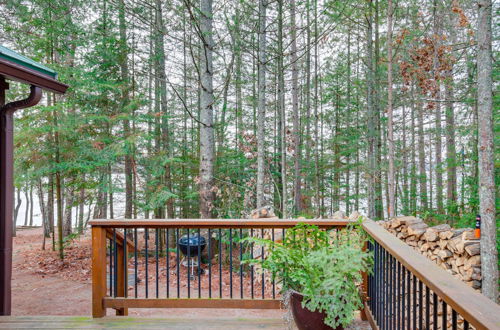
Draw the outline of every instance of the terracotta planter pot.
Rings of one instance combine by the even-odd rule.
[[[332,330],[333,328],[325,324],[324,320],[327,314],[323,312],[313,312],[306,308],[303,308],[301,303],[304,297],[299,293],[293,292],[290,298],[290,307],[296,324],[299,330]],[[341,325],[333,330],[343,330],[344,328]]]

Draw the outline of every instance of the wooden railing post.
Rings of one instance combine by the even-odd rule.
[[[125,259],[128,257],[128,251],[126,239],[127,239],[125,235],[122,244],[117,244],[117,285],[117,297],[125,297],[126,290],[125,286],[129,287],[128,286],[127,263]],[[115,310],[117,316],[128,316],[128,308],[119,308]]]
[[[99,318],[106,315],[106,310],[104,307],[104,300],[106,293],[106,229],[99,226],[92,226],[92,316],[95,318]]]

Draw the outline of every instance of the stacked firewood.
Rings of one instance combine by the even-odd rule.
[[[480,241],[475,238],[473,229],[468,228],[456,229],[452,228],[447,224],[441,224],[436,226],[430,227],[420,219],[412,216],[402,216],[379,222],[382,226],[419,252],[427,257],[454,276],[473,288],[479,291],[481,287],[481,272]]]

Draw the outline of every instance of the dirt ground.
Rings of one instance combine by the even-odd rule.
[[[61,262],[58,258],[57,253],[51,250],[51,241],[46,242],[46,250],[42,250],[42,228],[18,230],[14,242],[12,289],[13,302],[12,315],[74,315],[87,316],[91,315],[91,283],[90,250],[91,241],[88,235],[77,239],[66,250],[66,262]],[[129,309],[129,315],[134,316],[181,318],[185,319],[200,318],[206,319],[229,318],[250,318],[271,319],[282,318],[285,312],[281,310],[201,309]],[[353,325],[352,329],[369,329],[366,323],[358,321]],[[108,309],[108,316],[113,312]],[[152,290],[154,285],[150,281]],[[129,292],[133,291],[131,286]]]

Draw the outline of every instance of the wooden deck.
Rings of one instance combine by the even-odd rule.
[[[112,316],[96,319],[89,317],[67,316],[13,316],[7,317],[0,317],[0,329],[105,329],[109,328],[120,329],[180,329],[184,330],[199,329],[281,329],[287,329],[285,322],[281,318],[265,319],[254,318],[208,319],[193,318],[195,319],[171,318],[122,317]]]

